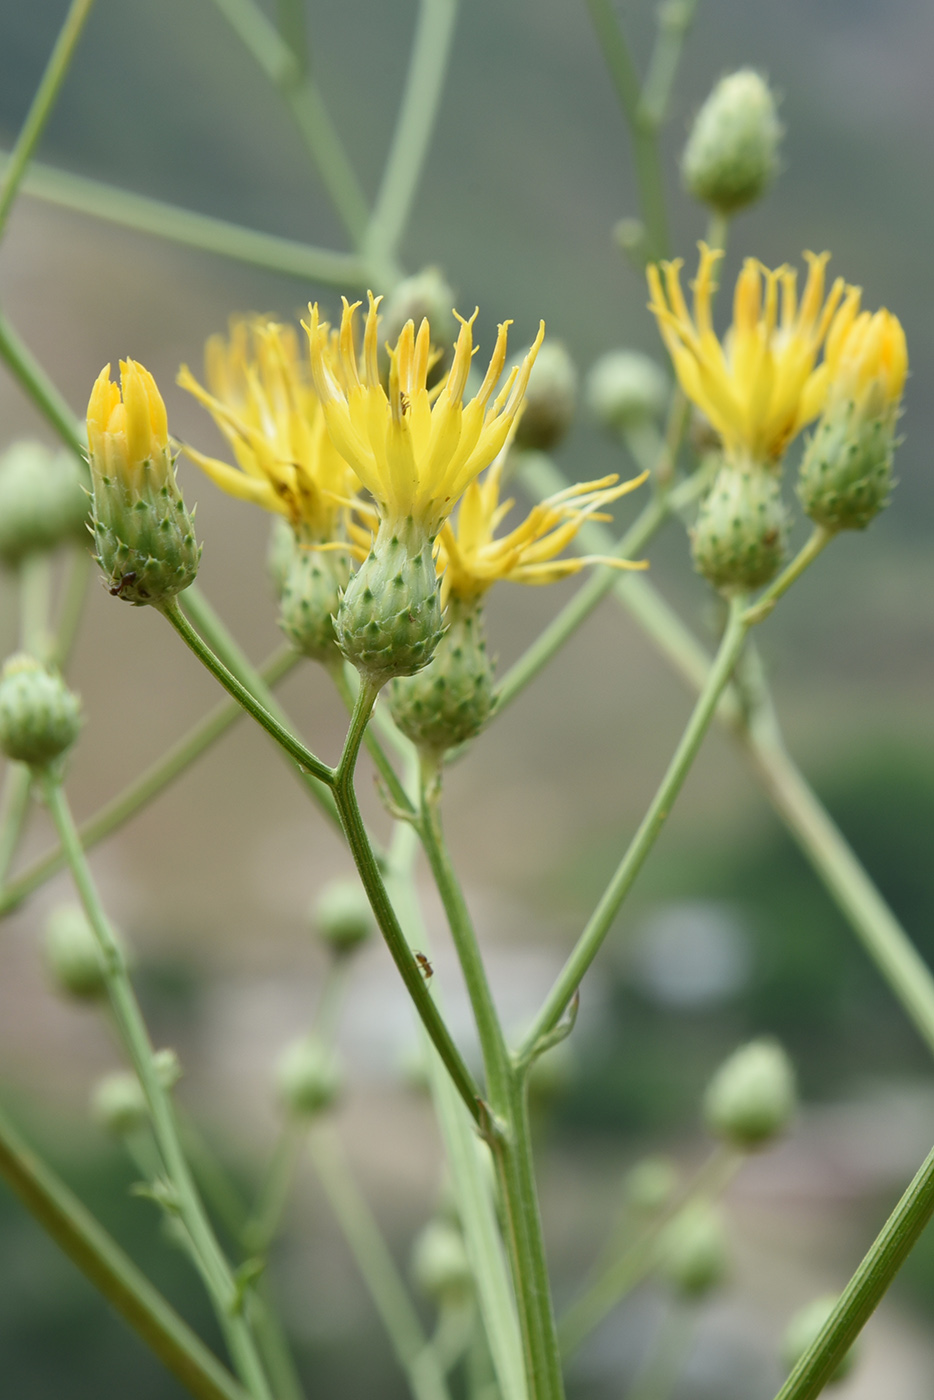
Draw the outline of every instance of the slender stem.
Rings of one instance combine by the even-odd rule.
[[[367,1201],[352,1178],[336,1132],[328,1126],[320,1125],[312,1129],[309,1141],[311,1157],[324,1190],[382,1321],[399,1365],[406,1374],[415,1400],[450,1400],[447,1384],[434,1351],[425,1335],[414,1306]]]
[[[278,1137],[260,1194],[248,1219],[242,1228],[241,1236],[244,1246],[251,1254],[264,1255],[277,1235],[297,1167],[306,1142],[306,1126],[291,1119],[286,1121]]]
[[[92,4],[94,0],[72,0],[57,39],[6,167],[4,182],[0,195],[0,239],[3,233],[27,166],[53,109]]]
[[[778,601],[791,586],[804,572],[830,542],[834,534],[817,524],[808,539],[796,556],[776,579],[748,610],[746,620],[751,625],[755,625],[768,617]]]
[[[639,111],[642,121],[657,131],[665,120],[685,38],[692,24],[697,0],[677,0],[659,7],[657,14],[658,32],[639,100]]]
[[[171,1208],[177,1212],[192,1245],[238,1372],[255,1400],[272,1400],[245,1317],[239,1308],[236,1284],[203,1208],[180,1143],[171,1097],[161,1082],[154,1060],[152,1045],[127,973],[125,958],[101,903],[58,775],[47,769],[42,775],[43,792],[65,852],[84,911],[97,938],[112,1009],[122,1039],[147,1101],[154,1133],[172,1192]]]
[[[247,1400],[247,1392],[243,1389],[58,1176],[25,1145],[4,1114],[0,1113],[0,1176],[42,1228],[196,1400]]]
[[[880,1302],[934,1212],[934,1154],[932,1150],[917,1173],[854,1274],[820,1333],[798,1362],[777,1395],[775,1400],[813,1400],[822,1390]]]
[[[86,459],[85,448],[78,431],[76,420],[67,403],[23,342],[8,319],[0,311],[0,356],[33,404],[59,434],[63,441],[83,463]]]
[[[4,890],[5,879],[17,847],[22,829],[28,810],[32,784],[31,770],[24,764],[8,761],[4,774],[2,792],[0,799],[0,891]]]
[[[417,25],[403,97],[367,236],[367,247],[379,260],[395,255],[409,216],[435,124],[451,48],[457,13],[457,0],[421,0]]]
[[[92,561],[90,551],[81,545],[72,549],[66,568],[58,617],[50,657],[51,663],[61,668],[65,665],[75,640],[87,593],[87,586]]]
[[[364,735],[364,743],[373,761],[391,799],[401,811],[415,814],[415,810],[391,762],[382,746],[371,725],[367,725]],[[355,703],[355,692],[350,684],[342,661],[338,661],[333,667],[329,668],[335,686],[348,711],[352,714]]]
[[[523,1043],[519,1056],[533,1055],[537,1041],[557,1025],[601,946],[621,906],[661,830],[696,756],[715,713],[720,696],[731,676],[744,644],[748,628],[743,615],[745,597],[739,596],[731,600],[729,622],[712,668],[663,780],[635,836]]]
[[[647,1363],[627,1392],[627,1400],[669,1400],[684,1367],[695,1335],[697,1324],[696,1310],[690,1309],[683,1301],[668,1299],[667,1308],[652,1344]]]
[[[306,7],[303,0],[277,0],[276,7],[278,29],[283,41],[287,44],[299,72],[304,75],[307,70],[309,54],[308,45]]]
[[[354,772],[363,736],[377,693],[376,688],[362,681],[357,697],[342,756],[334,777],[334,792],[346,838],[381,932],[424,1026],[473,1118],[478,1121],[481,1116],[479,1091],[436,1006],[404,934],[390,900],[361,816],[354,787]]]
[[[240,705],[284,750],[302,768],[327,785],[334,782],[334,771],[314,755],[273,716],[231,672],[207,645],[183,614],[176,599],[172,598],[159,605],[157,609],[175,629],[192,652]]]
[[[729,216],[721,211],[712,210],[709,217],[705,240],[709,248],[713,250],[725,250],[728,242],[729,224]]]
[[[368,271],[357,255],[324,249],[296,240],[249,228],[38,162],[31,167],[21,184],[23,193],[47,203],[147,235],[296,278],[308,279],[340,287],[365,286]]]
[[[79,835],[85,851],[97,844],[155,798],[226,732],[245,713],[237,701],[223,701],[160,758],[80,827]],[[17,878],[5,884],[0,879],[0,916],[9,911],[65,865],[64,849],[60,845],[41,857]],[[283,648],[266,663],[261,674],[268,685],[273,685],[295,666],[300,658],[289,648]]]

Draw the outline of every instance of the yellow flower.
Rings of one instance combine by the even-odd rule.
[[[829,377],[828,400],[833,403],[844,401],[854,404],[859,417],[872,418],[896,410],[902,396],[908,368],[908,354],[904,331],[897,317],[883,308],[873,314],[863,311],[858,314],[855,305],[849,314],[840,313],[827,339],[825,358]]]
[[[187,446],[183,449],[224,491],[284,515],[308,539],[319,543],[334,540],[340,532],[339,518],[358,486],[347,464],[330,443],[320,405],[310,382],[307,365],[299,355],[297,334],[291,327],[257,319],[232,321],[229,341],[218,335],[209,338],[205,353],[205,376],[210,390],[203,388],[183,365],[177,381],[206,407],[230,445],[240,470]]]
[[[472,327],[475,316],[461,321],[451,368],[440,389],[429,390],[426,379],[433,360],[429,324],[423,319],[416,335],[413,321],[406,322],[395,347],[389,347],[390,365],[388,393],[381,383],[377,358],[379,299],[370,294],[360,365],[354,345],[354,316],[359,303],[344,305],[338,341],[333,343],[315,305],[310,307],[308,330],[314,381],[334,444],[372,495],[382,520],[400,527],[410,520],[416,531],[432,539],[469,484],[500,453],[516,423],[533,364],[544,335],[544,324],[523,363],[512,371],[494,401],[490,402],[506,361],[507,323],[501,325],[490,364],[476,396],[464,406],[463,397],[473,352]]]
[[[151,463],[157,473],[169,459],[167,417],[164,402],[151,374],[138,361],[120,361],[120,386],[110,380],[110,363],[104,367],[93,386],[87,410],[87,428],[92,471],[119,481],[131,488],[140,481],[145,463]]]
[[[515,503],[512,499],[499,502],[503,460],[502,456],[491,467],[483,481],[474,481],[466,490],[458,512],[456,528],[447,520],[439,536],[438,570],[442,575],[442,600],[454,599],[466,602],[479,598],[495,581],[505,580],[532,585],[548,584],[575,573],[590,564],[608,564],[616,568],[641,569],[647,565],[607,556],[589,556],[560,559],[555,557],[572,542],[587,519],[609,519],[596,511],[644,483],[647,473],[617,486],[617,475],[571,486],[536,505],[523,522],[498,539],[494,534]]]
[[[851,319],[858,308],[860,292],[837,278],[825,300],[825,267],[830,254],[804,254],[810,266],[805,289],[798,303],[795,270],[785,266],[772,271],[747,258],[735,288],[733,323],[721,345],[713,330],[711,311],[715,266],[722,253],[702,244],[698,276],[694,285],[693,318],[680,290],[680,260],[648,268],[650,303],[686,396],[702,410],[722,439],[729,456],[767,463],[778,460],[793,437],[822,411],[827,393],[828,367],[816,364],[822,345],[838,319]]]

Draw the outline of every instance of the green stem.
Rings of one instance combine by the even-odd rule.
[[[147,1101],[154,1133],[172,1192],[172,1209],[176,1210],[191,1242],[238,1372],[255,1400],[272,1400],[245,1318],[238,1307],[237,1289],[228,1263],[219,1246],[198,1195],[181,1145],[170,1095],[163,1086],[154,1061],[152,1046],[127,973],[125,958],[101,904],[61,783],[56,773],[47,770],[41,774],[44,797],[63,846],[81,903],[99,943],[112,1010],[122,1039]]]
[[[259,1197],[241,1232],[241,1238],[245,1249],[251,1254],[265,1255],[277,1235],[300,1158],[305,1146],[306,1132],[304,1125],[288,1119],[280,1131]]]
[[[473,1118],[479,1122],[481,1116],[479,1091],[432,998],[417,962],[408,944],[390,900],[360,813],[354,786],[354,772],[363,736],[378,690],[367,682],[361,682],[340,762],[334,776],[334,793],[346,838],[381,932],[422,1022]]]
[[[537,1042],[557,1025],[601,946],[620,908],[661,830],[713,719],[721,694],[731,677],[745,640],[748,629],[743,613],[746,598],[739,596],[731,600],[729,622],[716,657],[684,733],[660,786],[628,849],[523,1043],[519,1056],[527,1057],[534,1054]]]
[[[657,132],[665,120],[684,42],[693,21],[697,0],[676,0],[658,7],[657,16],[658,31],[639,102],[639,111],[642,121]]]
[[[27,166],[53,109],[92,4],[94,0],[72,0],[45,70],[7,164],[3,186],[0,192],[0,239],[3,233]]]
[[[5,768],[0,806],[0,891],[4,891],[4,882],[17,847],[24,822],[28,812],[32,783],[31,771],[27,765],[9,761]]]
[[[777,602],[818,556],[834,537],[833,533],[817,525],[808,539],[796,556],[776,579],[747,611],[746,620],[751,626],[765,620],[771,613]]]
[[[23,342],[8,319],[0,311],[0,355],[16,380],[38,410],[58,433],[62,440],[82,462],[86,464],[86,450],[79,434],[76,420],[67,403]]]
[[[72,549],[66,569],[61,598],[60,607],[50,658],[51,663],[60,668],[64,667],[75,640],[84,606],[92,560],[90,552],[87,548],[79,546]]]
[[[391,762],[370,724],[364,734],[364,742],[391,799],[400,810],[415,815],[415,810]],[[349,713],[353,713],[355,702],[355,694],[346,674],[343,661],[339,660],[333,667],[329,668],[334,684]]]
[[[933,1150],[926,1159],[857,1269],[818,1336],[800,1359],[777,1395],[776,1400],[814,1400],[820,1393],[880,1302],[934,1212],[934,1154]]]
[[[303,75],[307,72],[309,55],[306,11],[304,0],[277,0],[276,7],[279,34],[288,47],[299,72]]]
[[[648,1361],[627,1392],[627,1400],[669,1400],[683,1370],[695,1335],[697,1324],[696,1310],[690,1309],[683,1301],[667,1300],[667,1308],[652,1344]]]
[[[245,713],[237,701],[223,701],[159,759],[80,827],[79,834],[85,851],[97,844],[155,798],[230,728]],[[16,879],[5,885],[0,879],[0,915],[7,913],[66,864],[64,850],[60,845],[40,858]],[[260,673],[270,687],[295,667],[300,657],[290,648],[284,648],[267,662]]]
[[[408,219],[429,146],[443,89],[457,14],[457,0],[421,0],[417,25],[402,102],[367,235],[367,247],[378,262],[394,256]]]
[[[159,605],[157,609],[175,629],[192,652],[240,705],[284,750],[299,766],[327,785],[332,785],[335,776],[333,770],[314,755],[272,715],[234,675],[213,652],[187,620],[174,597]]]
[[[49,624],[50,620],[52,580],[52,566],[49,554],[43,551],[28,554],[20,563],[19,571],[20,593],[20,648],[42,662],[47,660],[52,647]]]
[[[320,248],[299,241],[244,227],[97,180],[67,172],[42,163],[34,163],[22,182],[22,192],[46,203],[177,244],[293,277],[321,282],[338,287],[365,286],[368,272],[359,256]]]
[[[24,1144],[5,1116],[0,1113],[0,1176],[50,1237],[196,1400],[247,1400],[247,1393],[235,1380],[58,1176]]]
[[[406,1375],[415,1400],[450,1400],[447,1384],[433,1349],[425,1336],[416,1311],[368,1203],[352,1178],[338,1138],[333,1129],[319,1124],[310,1134],[309,1146],[312,1159],[323,1188],[385,1328],[398,1363]]]
[[[729,229],[729,216],[723,212],[712,210],[709,217],[705,240],[709,248],[713,250],[725,250],[727,246]]]

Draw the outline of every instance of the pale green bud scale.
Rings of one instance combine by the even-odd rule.
[[[892,467],[895,443],[893,416],[891,412],[868,418],[862,415],[855,404],[848,402],[837,405],[823,417],[807,446],[801,462],[798,491],[804,510],[811,519],[828,530],[864,529],[888,503],[893,483]]]
[[[488,654],[482,610],[479,600],[464,601],[451,596],[445,615],[449,625],[440,642],[431,663],[416,675],[393,681],[389,695],[390,711],[398,727],[421,749],[441,753],[478,734],[490,716],[493,700],[493,668]]]
[[[785,553],[787,530],[787,516],[781,497],[781,482],[777,475],[755,464],[741,466],[726,462],[721,468],[709,493],[702,503],[692,535],[692,556],[696,569],[717,588],[727,590],[756,588],[769,582],[778,571]]]
[[[44,767],[60,757],[76,741],[82,722],[79,697],[70,691],[59,674],[46,668],[33,658],[19,653],[7,661],[0,679],[0,747],[7,757],[37,767]]]
[[[323,663],[339,659],[333,618],[338,614],[342,595],[351,577],[350,554],[342,550],[322,550],[296,537],[290,560],[282,576],[279,619],[280,626],[296,650],[313,660]]]

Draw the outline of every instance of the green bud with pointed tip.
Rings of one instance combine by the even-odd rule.
[[[80,701],[57,672],[47,668],[32,657],[22,653],[9,658],[0,677],[0,747],[7,757],[39,768],[47,766],[63,755],[77,739],[82,723]]]
[[[733,1146],[746,1151],[764,1146],[786,1130],[794,1114],[797,1101],[794,1070],[784,1049],[775,1040],[759,1039],[741,1047],[729,1057],[714,1075],[705,1093],[703,1108],[705,1121],[711,1132]]]
[[[725,215],[730,215],[761,197],[776,173],[778,149],[782,133],[774,97],[765,79],[753,70],[746,68],[725,76],[718,82],[696,116],[682,158],[682,174],[685,186],[694,197]]]
[[[353,952],[371,937],[376,927],[375,918],[367,898],[358,880],[340,877],[331,881],[323,888],[313,906],[312,917],[321,937],[335,953],[344,954]]]
[[[453,596],[449,599],[445,615],[448,625],[430,664],[416,675],[393,681],[389,694],[390,711],[396,724],[418,748],[439,755],[479,733],[490,716],[493,700],[493,667],[488,654],[481,601],[477,599],[462,600]]]
[[[83,911],[78,905],[62,905],[53,910],[45,924],[44,957],[50,975],[58,989],[76,1000],[91,1001],[103,998],[107,991],[103,960],[98,940]]]
[[[13,444],[0,458],[0,562],[14,567],[29,553],[50,551],[68,541],[86,543],[89,503],[82,470],[76,458],[69,452],[53,452],[38,442],[24,441]]]
[[[692,556],[695,568],[717,588],[726,591],[756,588],[769,582],[779,570],[785,555],[787,534],[787,514],[782,501],[780,476],[757,464],[738,464],[724,462],[708,494],[702,502],[692,534]]]
[[[289,1045],[279,1058],[276,1068],[276,1076],[280,1097],[285,1108],[296,1117],[313,1117],[328,1108],[335,1102],[341,1087],[341,1077],[335,1053],[313,1037],[305,1037]]]
[[[816,1339],[839,1301],[838,1296],[830,1294],[819,1297],[798,1311],[791,1320],[784,1336],[781,1349],[782,1359],[786,1368],[790,1372]],[[859,1346],[855,1343],[844,1355],[825,1384],[832,1385],[844,1380],[851,1372],[858,1359]]]
[[[351,557],[348,550],[322,550],[299,534],[295,539],[290,561],[283,574],[280,598],[279,624],[289,640],[300,653],[322,664],[340,660],[333,619],[339,610],[342,595],[351,577]]]

